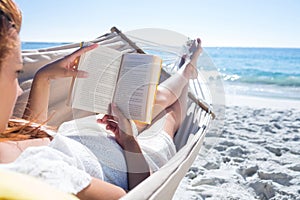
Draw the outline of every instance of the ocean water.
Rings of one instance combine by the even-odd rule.
[[[67,43],[60,43],[44,42],[22,42],[21,45],[22,50],[28,50],[35,49],[46,48],[56,46],[64,45],[65,44],[69,44]]]
[[[213,60],[214,63],[221,75],[224,82],[226,92],[229,93],[242,94],[276,98],[287,98],[300,100],[300,48],[231,48],[225,47],[223,48],[206,48],[206,51]]]
[[[207,47],[203,49],[210,58],[214,66],[213,66],[212,70],[216,70],[220,74],[226,93],[231,94],[252,95],[273,98],[284,98],[300,100],[300,48],[258,48],[214,47]],[[22,49],[32,49],[43,48],[62,45],[67,43],[28,42],[22,42]]]

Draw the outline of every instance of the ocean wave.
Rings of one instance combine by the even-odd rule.
[[[280,86],[273,84],[267,84],[253,83],[249,84],[244,82],[224,82],[225,90],[226,94],[245,95],[264,97],[275,98],[289,99],[300,100],[300,87]]]
[[[238,82],[252,84],[261,84],[272,85],[283,86],[296,87],[300,87],[300,76],[295,76],[291,75],[287,76],[286,75],[272,76],[254,76],[256,75],[250,76],[241,76],[236,74],[230,75],[226,74],[222,74],[223,80],[225,81],[234,82]]]

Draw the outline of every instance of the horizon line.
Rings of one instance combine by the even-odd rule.
[[[212,48],[278,48],[295,49],[300,49],[300,47],[283,46],[239,46],[231,45],[233,46],[225,45],[221,46],[213,45],[205,45],[207,46],[203,46],[203,48],[207,48],[205,47]],[[77,42],[76,42],[72,41],[74,42],[60,41],[21,41],[21,43],[50,43],[48,44],[53,43],[58,43],[56,44],[61,43],[67,44],[74,43],[79,43]]]

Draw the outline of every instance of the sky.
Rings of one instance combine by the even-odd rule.
[[[180,0],[110,0],[106,1],[94,0],[15,0],[22,11],[23,15],[23,23],[21,33],[21,41],[27,41],[50,42],[78,42],[87,40],[91,40],[110,31],[111,27],[115,26],[123,32],[146,28],[158,28],[165,29],[177,32],[191,38],[201,37],[203,46],[226,47],[291,47],[300,48],[300,0]]]

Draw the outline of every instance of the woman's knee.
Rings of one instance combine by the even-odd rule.
[[[174,101],[174,99],[178,99],[177,98],[174,93],[172,93],[169,89],[162,86],[158,86],[157,92],[156,95],[156,99],[155,103],[162,106],[163,107],[165,107],[171,105]]]

